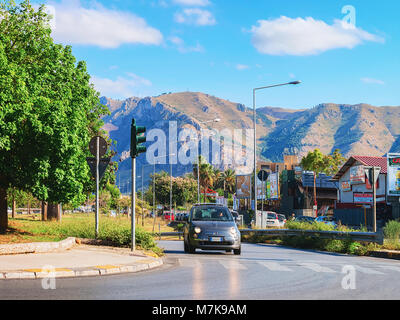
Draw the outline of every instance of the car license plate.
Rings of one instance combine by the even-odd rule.
[[[222,242],[222,237],[210,237],[210,241],[213,242]]]

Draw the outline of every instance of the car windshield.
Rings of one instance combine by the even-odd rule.
[[[194,208],[193,212],[192,213],[192,220],[195,221],[233,221],[233,220],[232,216],[227,208],[221,207],[201,207],[199,208]]]
[[[267,219],[277,219],[277,215],[273,213],[269,213]]]

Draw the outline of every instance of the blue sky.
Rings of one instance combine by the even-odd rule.
[[[257,106],[276,106],[290,108],[307,108],[326,102],[355,104],[366,103],[379,106],[390,105],[400,105],[400,91],[398,87],[400,40],[398,36],[400,4],[397,0],[387,0],[383,3],[371,0],[327,1],[312,0],[260,1],[230,0],[125,0],[89,1],[47,1],[46,3],[55,13],[53,36],[57,42],[72,45],[74,54],[78,59],[87,61],[88,70],[96,87],[103,95],[119,99],[135,96],[159,95],[164,92],[199,91],[252,106],[252,88],[272,84],[296,80],[302,80],[302,85],[271,89],[258,93]],[[342,7],[350,5],[349,9],[342,12]]]

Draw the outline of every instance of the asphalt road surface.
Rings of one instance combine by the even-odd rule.
[[[395,260],[353,256],[294,249],[270,245],[242,244],[242,256],[236,256],[231,253],[199,251],[195,254],[183,254],[183,242],[173,241],[161,241],[159,245],[165,248],[166,256],[162,267],[149,271],[132,274],[124,274],[96,277],[56,279],[56,289],[42,289],[41,280],[12,280],[0,281],[0,299],[124,299],[147,300],[220,299],[224,300],[237,299],[251,300],[266,299],[400,299],[400,262]]]

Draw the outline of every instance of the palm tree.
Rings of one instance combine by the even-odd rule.
[[[234,170],[230,169],[227,169],[222,173],[221,178],[223,179],[224,187],[224,192],[227,191],[232,194],[233,193],[234,193],[236,181],[235,180],[236,175]]]

